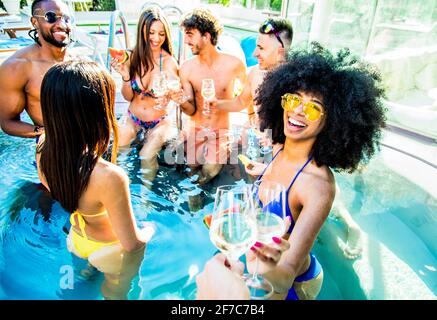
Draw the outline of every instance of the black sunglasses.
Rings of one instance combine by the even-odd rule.
[[[48,11],[43,15],[34,15],[34,17],[44,18],[46,22],[47,22],[51,24],[55,23],[58,19],[63,19],[64,22],[68,24],[71,23],[73,23],[73,17],[71,17],[68,15],[62,14],[64,15],[58,15],[54,12],[52,11]]]
[[[261,26],[260,31],[261,33],[266,34],[273,34],[279,42],[281,45],[283,49],[284,47],[284,45],[282,40],[279,35],[279,34],[275,29],[275,27],[270,23],[272,22],[267,21]]]

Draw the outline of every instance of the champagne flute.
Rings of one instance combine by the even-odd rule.
[[[167,78],[164,72],[161,72],[153,76],[152,81],[152,88],[154,96],[159,99],[163,97],[167,94],[168,90],[167,83]],[[165,106],[160,106],[162,105],[158,104],[154,106],[154,109],[159,110],[166,110]]]
[[[253,246],[256,241],[256,222],[253,213],[253,201],[251,201],[251,188],[247,186],[224,185],[217,188],[210,230],[210,240],[226,257],[229,263],[233,264],[245,253]]]
[[[202,81],[201,94],[204,100],[204,104],[202,114],[207,118],[209,118],[211,114],[211,111],[209,106],[209,102],[214,98],[216,94],[215,91],[214,80],[212,79],[203,79]]]
[[[273,244],[272,238],[275,237],[281,238],[286,231],[286,225],[285,221],[286,215],[286,191],[283,185],[276,182],[265,180],[267,181],[257,181],[253,184],[252,199],[255,213],[257,230],[257,241],[267,244]],[[244,277],[251,294],[251,299],[255,300],[266,299],[270,297],[273,293],[273,287],[271,283],[263,277],[258,274],[258,266],[259,262],[256,257],[255,272],[251,275],[245,275]]]
[[[182,88],[180,79],[176,77],[172,77],[167,80],[167,87],[169,91],[177,92],[181,90]],[[185,95],[182,96],[182,101],[179,102],[182,103],[183,103],[189,100],[190,97]]]
[[[167,80],[167,86],[168,90],[176,92],[180,90],[181,86],[181,83],[179,78],[171,78]]]
[[[252,157],[253,160],[259,156],[263,156],[267,155],[271,153],[273,149],[272,148],[271,129],[265,129],[264,132],[261,132],[259,126],[259,118],[256,113],[255,116],[251,119],[250,123],[249,134],[249,147],[248,152]],[[262,139],[265,142],[261,142]]]
[[[272,152],[271,135],[271,129],[266,129],[262,132],[257,128],[255,128],[254,131],[258,139],[260,147],[260,151],[259,149],[261,155],[266,155]],[[261,140],[265,140],[262,144]]]
[[[206,134],[209,135],[210,133],[210,126],[209,121],[210,123],[211,110],[209,104],[210,100],[212,100],[215,96],[215,91],[214,80],[212,79],[203,79],[202,81],[201,94],[204,100],[202,114],[207,122],[207,124],[202,126],[201,126]],[[204,154],[206,155],[208,152],[208,148],[207,144],[205,145]]]

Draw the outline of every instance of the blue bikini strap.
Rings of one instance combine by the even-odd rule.
[[[312,154],[305,163],[299,170],[294,177],[287,190],[287,194],[288,193],[290,189],[296,180],[297,178],[300,174],[310,162],[313,158]]]
[[[260,176],[259,175],[256,181],[260,181],[260,180],[264,174],[267,169],[277,156],[283,149],[283,147],[281,147],[272,158],[271,160],[267,165],[262,172]],[[256,199],[261,207],[263,207],[263,205],[259,197],[259,189],[255,190],[252,192],[256,192]],[[258,186],[259,188],[259,185]]]
[[[162,72],[162,57],[163,59],[162,50],[161,48],[160,55],[160,72]]]

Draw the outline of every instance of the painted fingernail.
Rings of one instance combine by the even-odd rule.
[[[255,252],[256,250],[256,248],[252,246],[250,249]]]
[[[256,247],[260,248],[264,245],[262,243],[258,242],[257,242],[253,245]]]
[[[281,239],[277,237],[272,237],[272,239],[275,243],[280,244],[281,243]]]

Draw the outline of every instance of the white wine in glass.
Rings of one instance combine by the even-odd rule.
[[[202,81],[201,94],[205,101],[203,111],[202,113],[206,116],[210,116],[211,111],[209,107],[209,101],[213,99],[214,98],[216,94],[215,90],[214,81],[213,79],[203,79]]]
[[[152,81],[152,87],[153,93],[156,98],[160,98],[164,97],[167,93],[168,91],[166,74],[163,72],[161,72],[153,76]],[[154,106],[155,109],[160,110],[165,110],[165,106],[162,106],[158,104]]]
[[[181,86],[180,80],[176,78],[172,78],[167,81],[167,86],[168,90],[176,92],[180,90]]]
[[[171,78],[167,80],[167,89],[170,91],[177,92],[181,90],[182,88],[181,83],[179,78]],[[190,97],[185,95],[183,95],[181,100],[180,103],[183,103],[189,100]],[[176,104],[178,104],[177,102]]]
[[[253,246],[256,241],[257,233],[256,222],[253,213],[253,203],[250,199],[251,195],[251,188],[247,186],[224,185],[217,188],[211,225],[210,230],[210,237],[211,241],[227,258],[230,263],[234,263],[245,253]]]
[[[271,181],[256,180],[253,185],[252,198],[256,218],[257,232],[257,241],[267,244],[273,243],[272,237],[281,238],[285,232],[286,204],[286,191],[284,186],[276,182]],[[255,300],[266,299],[270,297],[273,293],[273,287],[270,282],[258,274],[258,260],[256,260],[256,265],[254,275],[245,276],[245,281],[251,293],[251,299]]]
[[[281,238],[285,232],[286,204],[287,206],[286,192],[285,187],[279,183],[267,180],[265,181],[259,180],[254,182],[253,189],[255,191],[254,196],[254,202],[257,225],[257,241],[267,244],[272,243],[272,238],[275,237]]]

